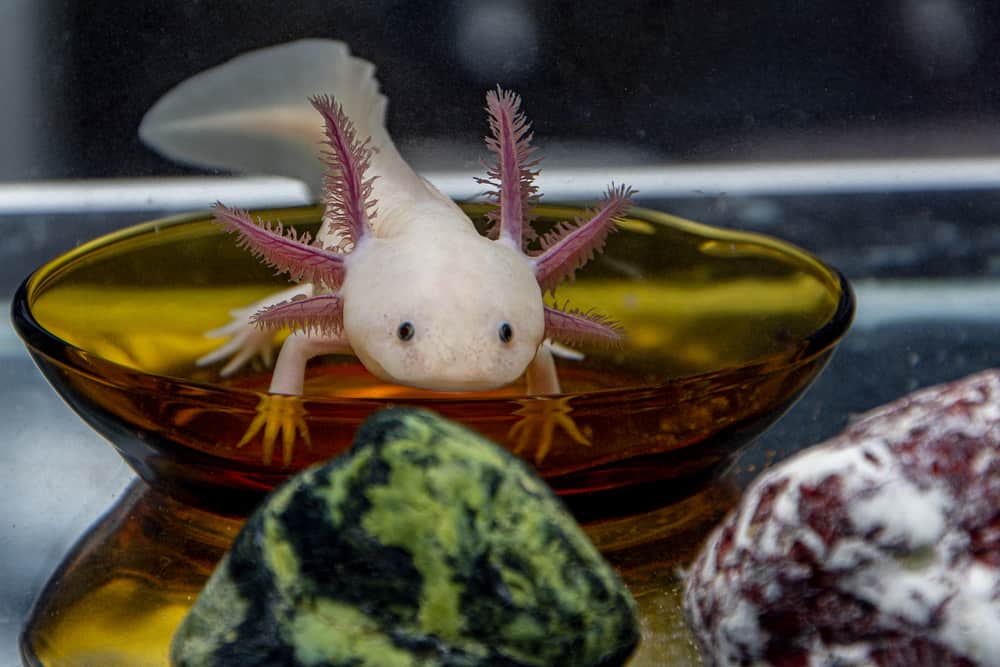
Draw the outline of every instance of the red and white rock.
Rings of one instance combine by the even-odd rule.
[[[712,535],[688,574],[684,611],[710,665],[842,666],[1000,665],[1000,370],[992,370],[949,384],[922,390],[864,415],[833,440],[809,449],[765,473],[747,491],[740,505]]]

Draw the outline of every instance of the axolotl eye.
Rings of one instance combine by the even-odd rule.
[[[413,338],[415,331],[414,325],[408,321],[404,321],[399,326],[397,330],[397,335],[400,340],[405,342],[410,340]]]
[[[498,334],[499,338],[502,343],[508,343],[512,340],[513,332],[512,328],[510,324],[506,322],[502,322],[498,329]]]

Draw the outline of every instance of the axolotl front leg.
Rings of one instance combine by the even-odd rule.
[[[312,334],[296,330],[283,343],[274,368],[269,389],[270,394],[297,396],[302,395],[307,362],[314,357],[330,354],[352,354],[352,348],[343,333],[323,335]]]
[[[310,335],[298,330],[292,333],[283,343],[273,372],[268,395],[264,396],[259,403],[253,420],[237,446],[242,447],[262,433],[262,457],[266,465],[271,463],[275,443],[280,438],[282,445],[282,459],[285,466],[290,465],[297,438],[302,440],[311,448],[311,437],[305,420],[306,414],[301,402],[306,366],[310,358],[327,354],[351,354],[351,347],[342,334],[324,335]]]

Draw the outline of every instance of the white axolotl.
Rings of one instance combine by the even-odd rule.
[[[218,124],[218,118],[191,120],[183,114],[170,125],[171,107],[187,85],[211,90],[213,78],[231,82],[252,70],[258,78],[262,59],[269,50],[287,61],[290,50],[326,49],[337,72],[335,91],[309,98],[325,128],[324,173],[321,200],[326,209],[315,240],[251,218],[248,213],[218,204],[214,211],[217,221],[238,235],[241,244],[300,284],[296,289],[254,306],[255,314],[219,331],[233,339],[200,361],[209,364],[234,354],[222,373],[230,373],[258,353],[267,355],[275,329],[289,327],[294,331],[281,346],[267,397],[244,442],[264,428],[266,459],[280,430],[287,462],[296,432],[308,437],[302,423],[291,420],[282,396],[301,396],[307,361],[319,354],[354,353],[369,371],[384,381],[436,391],[478,391],[502,387],[525,377],[527,394],[556,394],[560,389],[549,340],[575,345],[586,342],[616,344],[622,335],[619,327],[597,315],[548,307],[542,296],[589,261],[630,206],[631,189],[612,185],[602,200],[581,219],[561,225],[540,239],[540,251],[531,254],[524,249],[536,236],[531,226],[531,205],[539,198],[533,180],[537,172],[530,130],[516,94],[498,89],[485,95],[491,133],[485,142],[495,158],[485,178],[477,180],[493,189],[488,195],[496,204],[490,238],[478,232],[470,218],[450,199],[421,177],[402,159],[384,127],[385,103],[369,63],[352,57],[341,43],[310,40],[250,54],[184,83],[151,110],[143,137],[162,147],[171,132],[198,137],[190,128]],[[304,134],[303,120],[285,122]],[[190,160],[193,151],[173,150]],[[189,145],[205,150],[195,138]]]

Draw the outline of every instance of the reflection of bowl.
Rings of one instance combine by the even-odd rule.
[[[559,293],[559,300],[605,313],[623,324],[630,338],[623,350],[587,350],[584,361],[559,361],[565,395],[545,400],[557,410],[567,410],[592,445],[580,446],[556,423],[551,450],[538,470],[583,519],[628,512],[692,492],[736,450],[778,417],[813,379],[848,326],[854,309],[851,292],[839,274],[794,247],[758,235],[716,230],[655,212],[635,212],[610,239],[606,251]],[[510,429],[542,403],[519,395],[516,387],[490,393],[436,394],[379,383],[352,358],[333,356],[309,367],[304,401],[313,448],[298,447],[290,468],[262,463],[259,445],[234,447],[250,423],[270,374],[253,369],[226,381],[219,380],[216,368],[196,368],[194,360],[217,345],[202,333],[227,321],[229,312],[285,285],[200,213],[142,225],[92,241],[40,268],[18,291],[13,306],[14,324],[46,377],[77,412],[112,443],[135,470],[154,487],[202,508],[242,514],[292,471],[346,449],[357,426],[372,411],[391,402],[421,405],[456,419],[511,447]],[[301,229],[316,226],[318,208],[260,212]],[[575,209],[538,207],[539,224],[574,217]],[[483,206],[466,206],[473,218],[484,214]]]

